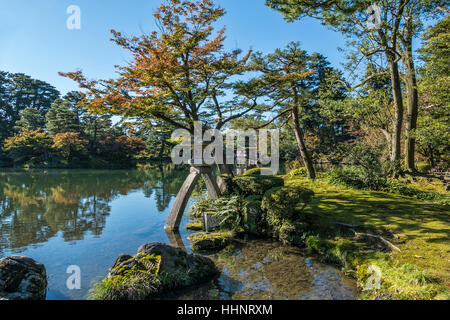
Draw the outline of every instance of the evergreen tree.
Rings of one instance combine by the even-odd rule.
[[[23,110],[20,114],[20,118],[16,123],[14,127],[14,131],[18,132],[25,128],[31,130],[43,129],[46,125],[46,120],[44,115],[34,108],[28,107]]]
[[[431,167],[435,166],[438,160],[442,160],[447,167],[450,162],[450,91],[449,87],[450,79],[450,16],[447,16],[436,24],[428,29],[423,38],[424,42],[423,48],[421,49],[422,59],[425,63],[424,67],[421,71],[419,80],[420,98],[420,111],[418,121],[418,127],[414,135],[417,140],[419,153],[428,157]]]
[[[59,133],[72,132],[79,132],[80,128],[76,112],[72,109],[70,104],[68,101],[61,99],[57,99],[51,106],[50,110],[46,113],[47,125],[47,130],[51,135],[55,135]]]
[[[37,111],[42,117],[46,114],[54,100],[59,97],[59,93],[54,87],[47,83],[39,80],[34,79],[24,74],[18,73],[16,74],[0,71],[0,142],[13,135],[16,122],[20,120],[21,112],[27,108],[31,108]]]

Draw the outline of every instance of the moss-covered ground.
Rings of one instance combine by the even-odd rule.
[[[366,269],[371,265],[379,266],[382,273],[382,285],[380,289],[366,293],[362,292],[361,297],[372,298],[376,296],[396,299],[449,299],[450,275],[450,212],[447,206],[389,193],[350,189],[329,184],[325,177],[312,181],[303,177],[287,175],[284,179],[287,186],[302,186],[315,191],[315,196],[304,212],[308,224],[309,244],[316,252],[345,264],[350,263],[347,267],[357,274],[361,290],[365,289],[364,283],[367,279]],[[347,243],[334,232],[336,223],[367,226],[374,229],[387,231],[392,237],[387,238],[399,248],[402,252],[378,252],[369,250],[365,251],[353,241]],[[412,184],[415,188],[439,193],[445,196],[449,196],[441,182],[421,180]]]

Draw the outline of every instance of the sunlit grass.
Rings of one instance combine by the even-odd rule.
[[[414,287],[419,298],[427,298],[431,290],[436,290],[436,297],[446,296],[436,288],[432,287],[431,283],[446,287],[450,287],[450,212],[446,206],[389,193],[350,189],[328,184],[325,178],[320,178],[315,181],[311,181],[305,178],[285,176],[286,185],[300,185],[312,189],[316,194],[311,204],[305,211],[313,225],[317,227],[317,232],[326,236],[328,226],[336,222],[359,225],[364,225],[390,231],[395,234],[401,235],[406,240],[396,244],[402,251],[391,255],[390,263],[384,266],[389,282],[394,289],[408,297],[414,297]],[[399,276],[408,269],[412,279],[422,272],[433,281],[422,288],[426,293],[417,293],[419,284],[411,284]],[[420,190],[436,192],[448,196],[440,182],[435,181],[431,182],[421,179],[412,186]]]

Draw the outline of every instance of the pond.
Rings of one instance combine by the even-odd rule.
[[[48,276],[48,287],[47,300],[85,299],[93,284],[103,278],[120,253],[135,254],[141,244],[153,242],[161,242],[184,247],[190,252],[185,226],[188,222],[187,214],[183,219],[179,236],[165,233],[164,226],[168,213],[178,191],[188,174],[188,170],[175,170],[172,165],[163,165],[145,170],[30,170],[26,171],[5,169],[0,170],[0,257],[12,255],[26,255],[45,265]],[[283,246],[275,242],[256,240],[243,240],[219,254],[211,256],[222,270],[222,277],[193,290],[187,290],[169,294],[166,299],[354,299],[356,295],[353,281],[348,280],[335,268],[318,263],[307,257],[303,257],[299,249]],[[66,283],[69,276],[67,268],[74,265],[79,266],[81,273],[81,290],[68,290]]]

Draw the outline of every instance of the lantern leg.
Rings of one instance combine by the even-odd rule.
[[[187,178],[179,191],[177,195],[166,222],[165,229],[168,230],[174,231],[178,230],[188,201],[200,177],[200,175],[196,169],[191,167],[191,172]]]
[[[179,191],[169,214],[165,227],[166,230],[174,231],[178,230],[185,210],[188,202],[197,183],[201,176],[204,179],[208,192],[209,197],[214,200],[218,199],[221,193],[218,185],[212,174],[212,166],[193,166],[189,175],[186,179],[183,185]]]

